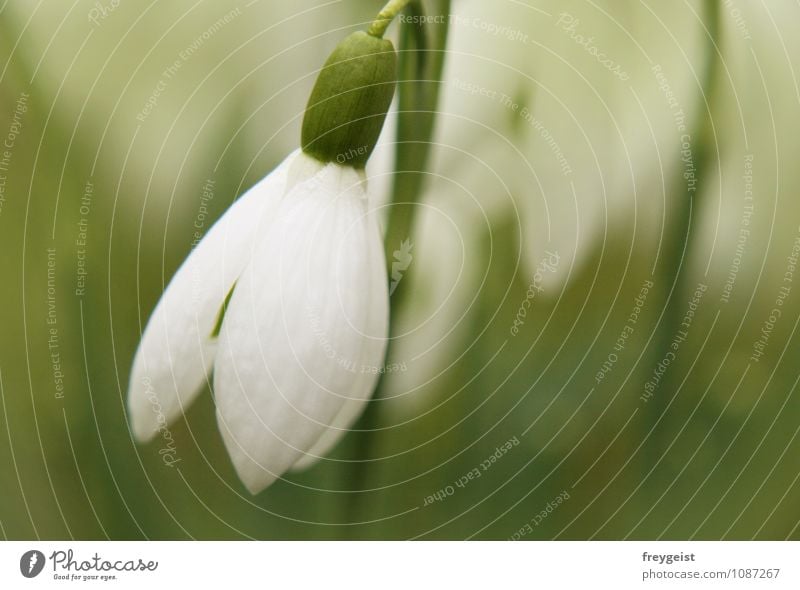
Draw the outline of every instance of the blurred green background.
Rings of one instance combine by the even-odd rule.
[[[0,7],[0,134],[3,138],[0,203],[0,533],[7,539],[589,539],[800,539],[800,406],[797,328],[800,312],[800,275],[792,268],[800,245],[800,92],[798,85],[800,7],[795,3],[610,1],[454,2],[436,125],[423,193],[400,196],[418,203],[411,262],[393,298],[396,323],[390,358],[404,369],[386,376],[367,415],[327,460],[251,498],[236,477],[218,434],[210,391],[171,429],[180,462],[170,468],[161,461],[158,441],[139,447],[131,438],[124,409],[128,377],[140,332],[165,285],[191,248],[198,219],[205,231],[233,200],[297,147],[302,112],[317,71],[339,39],[369,22],[383,3],[370,0],[95,2],[32,3],[8,0]],[[386,214],[397,125],[389,124],[371,170],[379,208]],[[677,335],[699,284],[706,288],[672,362],[647,402],[644,388]],[[664,81],[686,117],[687,131],[679,130]],[[652,285],[635,323],[628,322],[644,284]],[[625,81],[600,62],[600,52],[625,70]],[[207,181],[214,182],[214,198],[201,200]]]

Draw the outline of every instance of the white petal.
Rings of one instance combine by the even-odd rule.
[[[359,364],[379,365],[383,359],[387,329],[386,312],[380,319],[374,309],[375,282],[386,284],[385,266],[375,266],[375,250],[381,246],[367,218],[362,175],[351,169],[330,164],[311,179],[296,186],[282,202],[275,221],[237,285],[223,323],[214,376],[218,421],[224,440],[240,478],[252,493],[262,490],[294,464],[299,456],[310,449],[335,419],[349,399],[364,399],[374,386],[376,376],[362,372]]]
[[[261,226],[270,219],[286,188],[288,167],[298,157],[295,151],[275,170],[234,202],[197,245],[173,277],[152,314],[145,329],[134,360],[130,381],[128,403],[134,435],[141,441],[148,441],[166,424],[178,417],[198,393],[210,370],[216,350],[216,339],[210,338],[225,298],[248,262],[255,238],[262,230]]]
[[[365,376],[359,383],[360,389],[353,391],[353,399],[348,399],[333,421],[307,453],[299,458],[292,467],[293,472],[306,469],[330,452],[361,415],[374,391],[383,366],[370,364],[372,359],[377,358],[384,360],[387,338],[379,336],[388,334],[389,310],[388,279],[386,269],[386,264],[381,234],[374,212],[368,216],[372,253],[369,272],[373,277],[369,302],[369,313],[368,326],[374,326],[375,339],[365,340],[358,369]],[[374,351],[375,346],[380,350]]]

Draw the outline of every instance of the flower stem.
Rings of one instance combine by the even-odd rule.
[[[431,144],[434,131],[449,26],[450,0],[428,0],[423,7],[419,2],[409,3],[416,16],[444,17],[437,26],[423,29],[418,23],[402,26],[399,42],[397,151],[390,212],[385,241],[388,269],[392,266],[392,252],[412,236],[417,208],[426,175]],[[369,477],[378,467],[370,460],[380,456],[382,413],[380,408],[385,385],[381,379],[372,401],[354,429],[351,439],[354,450],[351,471],[348,478],[352,491],[357,492],[369,489]],[[348,518],[350,522],[369,520],[369,510],[361,493],[349,494]],[[392,296],[391,308],[390,333],[395,333],[398,310],[402,307],[408,282],[403,284]],[[381,15],[392,5],[407,3],[391,2]],[[360,531],[353,530],[354,537],[360,537]]]
[[[698,120],[691,136],[695,139],[693,157],[697,182],[692,196],[685,193],[675,206],[671,244],[665,251],[666,260],[662,268],[668,291],[660,330],[659,343],[654,350],[653,367],[669,352],[675,334],[680,328],[684,312],[685,293],[689,288],[689,274],[688,261],[692,259],[698,234],[699,218],[697,200],[701,198],[708,185],[708,178],[712,174],[717,154],[717,141],[713,118],[713,111],[719,90],[721,27],[719,0],[705,0],[703,22],[707,36],[706,51],[706,61],[697,106]],[[649,419],[645,421],[644,427],[649,433],[677,394],[677,390],[671,391],[677,382],[673,371],[666,371],[659,386],[660,394],[649,401]],[[663,430],[653,434],[653,441],[649,450],[651,460],[656,461],[663,454],[664,437],[669,437]]]
[[[390,0],[380,12],[368,30],[368,34],[375,37],[382,38],[386,30],[392,21],[412,0]]]

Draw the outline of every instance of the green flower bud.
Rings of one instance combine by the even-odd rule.
[[[303,151],[324,163],[333,162],[358,168],[363,168],[375,147],[394,94],[396,83],[396,55],[392,42],[361,32],[356,32],[344,39],[331,54],[319,75],[310,97],[303,122],[301,143]]]

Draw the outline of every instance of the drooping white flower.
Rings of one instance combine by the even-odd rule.
[[[680,170],[681,133],[652,67],[661,66],[689,122],[695,120],[698,90],[693,63],[701,63],[707,43],[698,17],[700,7],[620,2],[604,6],[573,0],[546,7],[527,0],[463,0],[454,4],[437,121],[436,174],[428,178],[415,232],[415,278],[426,292],[415,294],[415,302],[398,313],[389,364],[408,361],[408,368],[387,381],[386,397],[407,401],[407,416],[415,415],[425,396],[416,395],[437,382],[464,350],[475,296],[486,276],[473,262],[481,259],[482,238],[511,218],[516,226],[508,238],[519,243],[519,259],[510,260],[527,284],[540,279],[544,297],[556,299],[568,281],[610,240],[628,240],[634,233],[652,247],[661,236],[665,180]],[[618,61],[632,80],[625,82],[597,61],[597,50]],[[548,251],[558,254],[561,262],[550,272],[536,274]],[[443,271],[440,260],[454,261],[448,271]]]
[[[213,370],[218,422],[228,450],[242,480],[253,493],[261,490],[300,460],[304,466],[328,451],[359,415],[373,391],[385,351],[388,328],[388,290],[382,243],[376,219],[368,213],[364,174],[352,168],[320,162],[298,151],[233,205],[204,238],[173,278],[145,329],[132,372],[129,403],[134,433],[141,440],[150,440],[163,424],[180,416]]]
[[[567,0],[545,10],[535,2],[465,0],[454,4],[454,25],[451,30],[439,117],[438,176],[431,179],[422,201],[430,204],[454,187],[449,178],[455,178],[480,201],[481,208],[472,207],[477,228],[485,214],[494,219],[513,214],[519,220],[522,255],[521,267],[527,280],[533,277],[545,251],[558,252],[565,263],[544,278],[548,292],[557,293],[566,280],[595,254],[604,237],[627,236],[633,226],[654,242],[659,238],[664,210],[664,181],[680,169],[681,134],[654,67],[664,74],[689,126],[695,121],[699,94],[697,65],[703,62],[708,42],[697,15],[703,12],[697,1],[678,8],[668,3],[619,2],[600,7],[595,3]]]
[[[253,494],[263,489],[291,468],[304,468],[329,451],[358,418],[376,386],[386,352],[389,312],[388,281],[382,241],[376,217],[369,213],[364,167],[376,144],[394,92],[397,60],[392,44],[371,33],[355,33],[344,40],[326,62],[309,101],[303,126],[302,149],[290,155],[280,166],[235,203],[214,226],[174,276],[145,329],[132,369],[129,403],[133,432],[139,440],[147,441],[183,412],[212,373],[219,429],[240,479]]]

